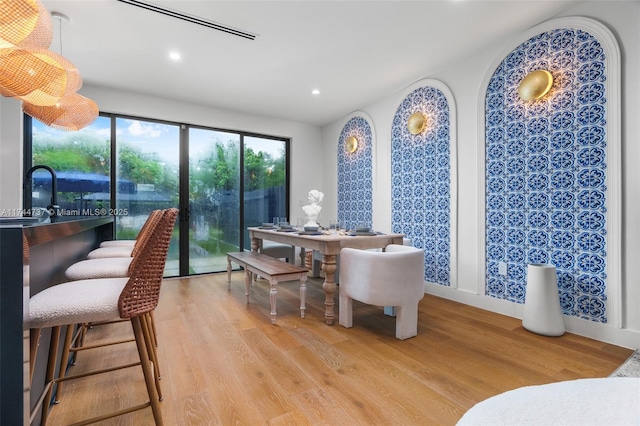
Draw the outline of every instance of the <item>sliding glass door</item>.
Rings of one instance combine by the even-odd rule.
[[[116,189],[115,193],[116,233],[116,239],[130,239],[135,237],[151,212],[156,209],[163,209],[179,206],[179,181],[180,165],[179,161],[180,147],[180,127],[177,125],[119,117],[115,119],[116,147]],[[180,228],[176,225],[170,247],[165,270],[165,276],[178,276],[180,269],[179,248]]]
[[[190,128],[188,135],[188,209],[189,213],[188,246],[188,271],[181,275],[227,270],[226,252],[239,250],[240,244],[240,202],[240,134],[203,129]]]
[[[244,173],[244,205],[243,214],[246,227],[258,226],[265,222],[270,222],[274,220],[287,220],[288,205],[287,192],[287,146],[286,141],[253,136],[245,136],[243,145]],[[250,249],[250,242],[248,233],[244,234],[244,246]]]
[[[189,261],[189,274],[222,271],[227,267],[226,252],[251,249],[247,227],[271,221],[273,217],[287,217],[287,143],[283,140],[205,129],[190,128],[188,138],[189,168],[189,231],[188,257]]]
[[[38,164],[50,165],[58,174],[58,204],[71,214],[78,215],[106,213],[115,215],[115,239],[134,239],[152,210],[178,207],[181,212],[171,243],[165,273],[166,277],[226,271],[226,252],[250,249],[247,227],[272,221],[274,217],[285,218],[288,213],[288,140],[259,135],[105,114],[88,127],[78,132],[65,132],[49,128],[36,120],[25,118],[26,127],[30,132],[25,140],[25,168]],[[45,169],[33,173],[32,187],[25,191],[25,209],[34,206],[47,206],[51,198],[51,176]]]

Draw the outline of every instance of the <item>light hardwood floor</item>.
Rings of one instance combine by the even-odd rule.
[[[308,279],[306,319],[299,318],[298,282],[283,283],[279,287],[277,325],[271,325],[269,314],[269,290],[266,281],[257,281],[252,291],[252,304],[245,304],[243,273],[234,271],[231,290],[227,291],[226,274],[219,274],[165,281],[156,313],[164,399],[161,404],[165,425],[454,425],[465,411],[481,400],[516,387],[588,377],[606,377],[631,355],[631,350],[570,334],[556,338],[539,336],[523,329],[519,320],[428,295],[420,303],[418,336],[404,341],[395,340],[395,320],[382,314],[383,309],[354,302],[354,328],[346,329],[337,324],[328,327],[324,321],[324,296],[319,279]],[[145,393],[141,370],[136,367],[125,371],[73,381],[66,385],[60,403],[51,410],[50,425],[65,425],[85,416],[101,414],[108,410],[143,402]],[[135,358],[135,345],[127,344],[94,352],[82,353],[72,370],[79,371]],[[150,408],[101,424],[106,425],[153,425]],[[127,323],[91,329],[88,339],[97,340],[131,333]]]

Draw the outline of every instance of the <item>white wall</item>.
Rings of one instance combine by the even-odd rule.
[[[594,19],[606,25],[615,35],[621,48],[622,66],[622,162],[623,195],[622,230],[622,264],[623,320],[622,329],[564,316],[568,331],[631,348],[640,348],[640,273],[640,199],[640,143],[640,119],[640,85],[637,77],[640,73],[640,2],[595,2],[586,2],[562,16],[582,16]],[[487,297],[480,293],[485,279],[481,274],[478,236],[481,225],[478,220],[480,206],[478,197],[481,172],[478,168],[478,121],[479,113],[478,108],[481,83],[492,62],[508,48],[515,48],[506,40],[468,59],[423,77],[442,81],[453,92],[457,107],[458,204],[457,289],[429,284],[427,292],[522,319],[522,305]],[[391,227],[391,125],[393,117],[402,99],[413,90],[411,81],[405,87],[378,102],[360,109],[372,119],[376,137],[374,144],[374,226],[377,230],[389,232]],[[322,183],[328,192],[337,186],[335,169],[337,161],[336,150],[340,133],[348,116],[322,128],[326,174]],[[337,212],[335,197],[325,196],[325,209]]]
[[[304,217],[299,202],[300,200],[307,204],[307,193],[311,188],[321,186],[323,170],[321,163],[317,161],[322,152],[321,131],[319,127],[290,121],[278,120],[241,113],[203,107],[198,105],[188,104],[157,97],[146,96],[117,90],[85,85],[81,90],[81,94],[90,98],[97,103],[101,111],[188,124],[251,132],[274,136],[291,138],[291,186],[290,219],[294,224],[297,216]],[[3,97],[0,107],[0,208],[21,208],[22,188],[22,115],[19,101]]]
[[[14,211],[18,210],[22,208],[23,145],[22,141],[23,127],[23,123],[21,107],[21,102],[12,98],[0,97],[0,214],[3,209],[7,209],[5,216],[15,215]]]

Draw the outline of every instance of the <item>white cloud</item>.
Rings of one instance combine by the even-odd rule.
[[[138,137],[142,136],[150,138],[156,138],[162,136],[162,131],[154,125],[146,125],[141,122],[133,119],[127,129],[130,134],[134,136]]]

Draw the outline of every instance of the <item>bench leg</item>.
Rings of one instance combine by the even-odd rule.
[[[306,302],[306,281],[307,277],[306,272],[305,274],[301,276],[300,281],[301,282],[300,289],[300,308],[301,318],[305,318]]]
[[[252,273],[245,266],[245,293],[247,304],[249,303],[250,289],[251,281],[251,277]]]
[[[272,325],[276,323],[276,311],[277,291],[277,287],[278,281],[274,278],[270,278],[270,299],[271,313],[270,311]]]
[[[228,290],[230,290],[231,282],[231,275],[232,269],[231,264],[231,260],[228,256],[227,261],[228,261],[227,270],[227,276],[228,286]]]

